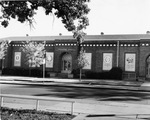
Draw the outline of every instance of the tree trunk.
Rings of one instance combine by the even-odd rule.
[[[77,57],[80,53],[81,49],[81,44],[78,44],[77,47]]]
[[[43,62],[43,78],[45,78],[45,62]]]
[[[29,77],[31,77],[31,72],[32,62],[30,63],[29,61]],[[31,59],[31,61],[32,61],[32,60]]]

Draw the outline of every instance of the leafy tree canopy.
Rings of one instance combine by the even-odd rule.
[[[90,10],[87,5],[87,2],[91,1],[89,0],[27,0],[23,1],[1,1],[0,3],[2,15],[0,17],[0,21],[2,26],[7,27],[9,23],[9,22],[13,17],[13,19],[17,19],[19,22],[23,23],[26,21],[28,21],[31,26],[34,20],[34,15],[36,14],[36,10],[40,7],[44,8],[46,16],[47,14],[48,16],[51,12],[52,13],[57,17],[62,19],[62,22],[67,30],[70,31],[79,31],[86,28],[87,25],[89,25],[89,23],[88,19],[86,15],[88,14]],[[78,24],[76,28],[75,21],[78,20]]]
[[[45,42],[41,43],[40,41],[39,43],[32,41],[26,41],[25,43],[24,41],[24,46],[21,48],[22,50],[26,55],[27,59],[27,63],[31,66],[36,66],[34,67],[42,65],[43,63],[44,56],[46,51],[45,50]]]
[[[0,59],[3,59],[6,53],[9,42],[7,41],[0,41]]]

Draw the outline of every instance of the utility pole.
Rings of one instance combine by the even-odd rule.
[[[119,50],[120,52],[119,42],[118,40],[117,43],[117,67],[119,67],[119,52],[120,54]]]

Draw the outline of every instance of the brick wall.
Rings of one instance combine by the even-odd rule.
[[[147,71],[147,65],[146,61],[148,57],[150,54],[150,46],[146,46],[147,43],[141,42],[140,50],[140,54],[139,65],[139,69],[140,73],[139,71],[139,76],[144,77],[146,77]],[[143,43],[144,45],[145,46],[142,45]]]
[[[145,77],[147,73],[146,59],[150,54],[150,44],[149,40],[120,40],[119,53],[119,67],[121,67],[124,72],[128,72],[129,71],[125,71],[125,54],[128,53],[135,53],[136,55],[136,68],[134,74],[135,72],[138,78],[138,76],[143,77]],[[86,51],[86,53],[92,53],[92,66],[91,70],[93,71],[102,72],[103,70],[103,53],[112,53],[113,55],[112,67],[115,67],[117,64],[117,41],[113,40],[113,41],[106,40],[108,41],[94,41],[90,40],[83,43],[83,46]],[[76,64],[77,52],[77,48],[76,41],[74,40],[57,40],[53,41],[47,41],[46,44],[46,51],[49,52],[54,52],[54,63],[53,68],[45,68],[49,71],[61,72],[61,61],[63,54],[67,53],[71,54],[72,58],[72,69],[76,69],[77,65]],[[5,67],[14,67],[14,53],[17,52],[21,51],[21,45],[20,47],[21,42],[14,42],[13,41],[12,46],[9,46],[7,55],[5,59]],[[22,51],[21,60],[21,68],[22,66],[24,68],[29,66],[26,64],[25,63],[25,55]]]

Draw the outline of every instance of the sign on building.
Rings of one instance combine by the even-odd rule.
[[[126,54],[125,55],[125,71],[130,71],[134,72],[135,70],[136,54],[132,53],[128,53]]]
[[[54,53],[52,52],[46,52],[46,67],[49,68],[53,68]]]
[[[112,67],[112,58],[113,54],[111,53],[103,53],[103,70],[110,70]]]
[[[21,66],[21,52],[15,52],[14,57],[14,66],[19,67]]]

